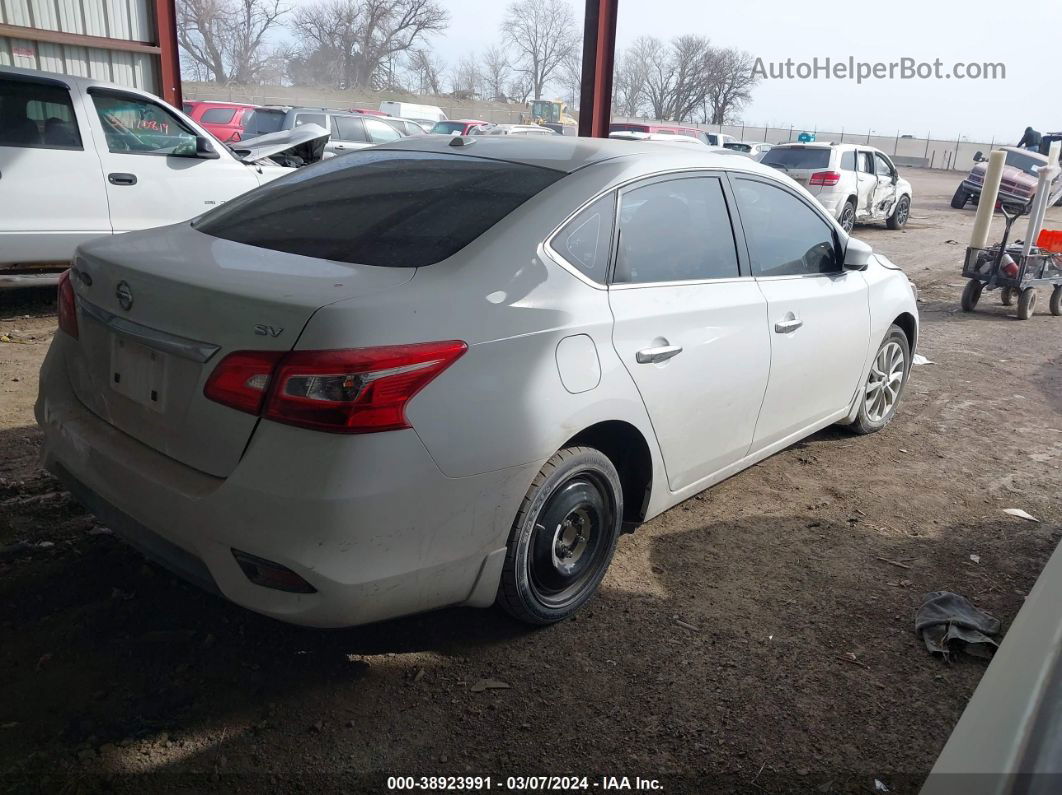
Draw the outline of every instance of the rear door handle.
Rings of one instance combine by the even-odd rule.
[[[776,333],[784,334],[792,332],[797,330],[803,326],[803,321],[793,316],[790,316],[780,321],[776,322],[774,328]]]
[[[137,179],[136,175],[129,173],[119,173],[118,172],[108,174],[108,180],[111,184],[118,185],[133,185],[137,184]]]
[[[676,356],[684,350],[681,346],[670,345],[643,349],[636,353],[636,362],[643,364],[664,362]]]

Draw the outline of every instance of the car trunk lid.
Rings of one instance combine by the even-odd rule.
[[[404,284],[412,278],[416,269],[365,266],[297,256],[207,236],[185,224],[133,234],[84,246],[75,263],[74,285],[78,297],[79,343],[68,361],[68,375],[76,395],[96,415],[144,444],[193,468],[223,478],[236,466],[259,418],[209,401],[202,393],[208,375],[224,356],[236,350],[289,351],[309,319],[323,305]]]

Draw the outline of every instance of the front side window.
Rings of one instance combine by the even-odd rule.
[[[61,86],[17,80],[0,79],[0,146],[16,147],[67,149],[83,149],[82,141],[68,90]]]
[[[109,151],[113,153],[129,154],[133,153],[146,154],[194,156],[196,152],[196,136],[172,113],[161,106],[147,100],[127,96],[96,92],[92,92],[92,99],[105,134]]]
[[[367,140],[363,124],[362,119],[358,118],[339,116],[332,116],[331,119],[334,127],[332,132],[333,136],[336,140],[352,142],[364,142]]]
[[[783,189],[758,181],[737,178],[734,183],[734,189],[749,252],[753,274],[762,277],[821,274],[836,272],[841,269],[833,229],[805,203]]]
[[[366,118],[364,121],[365,128],[371,142],[375,144],[391,142],[402,138],[401,134],[389,125],[376,119]]]
[[[697,177],[658,182],[626,191],[621,198],[619,245],[614,279],[615,283],[643,283],[730,278],[739,276],[737,255],[730,218],[720,179],[713,177]]]
[[[310,257],[387,267],[419,267],[438,262],[455,254],[533,196],[565,175],[559,170],[451,154],[366,149],[319,163],[238,197],[202,216],[194,225],[200,232],[243,244]]]
[[[590,279],[601,284],[605,283],[611,248],[611,244],[615,215],[616,198],[614,193],[608,193],[580,212],[560,230],[550,243],[551,247],[569,263]]]
[[[891,178],[893,175],[893,168],[886,158],[880,154],[876,154],[875,156],[877,175]]]
[[[210,108],[205,111],[201,118],[201,123],[208,124],[230,124],[236,112],[236,108]]]

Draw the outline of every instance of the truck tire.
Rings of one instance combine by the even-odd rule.
[[[957,209],[963,209],[966,205],[971,197],[969,193],[961,184],[953,196],[950,203],[952,208]]]

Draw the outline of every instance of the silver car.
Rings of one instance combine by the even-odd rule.
[[[702,148],[558,136],[413,137],[310,166],[188,222],[83,245],[60,287],[60,327],[42,369],[36,415],[44,435],[44,463],[81,502],[148,556],[242,606],[287,621],[325,627],[358,624],[449,605],[501,606],[525,622],[544,624],[568,617],[591,597],[605,574],[620,536],[676,504],[829,424],[844,423],[860,434],[877,431],[894,418],[918,338],[918,317],[912,285],[897,267],[842,230],[802,188],[769,167]]]

